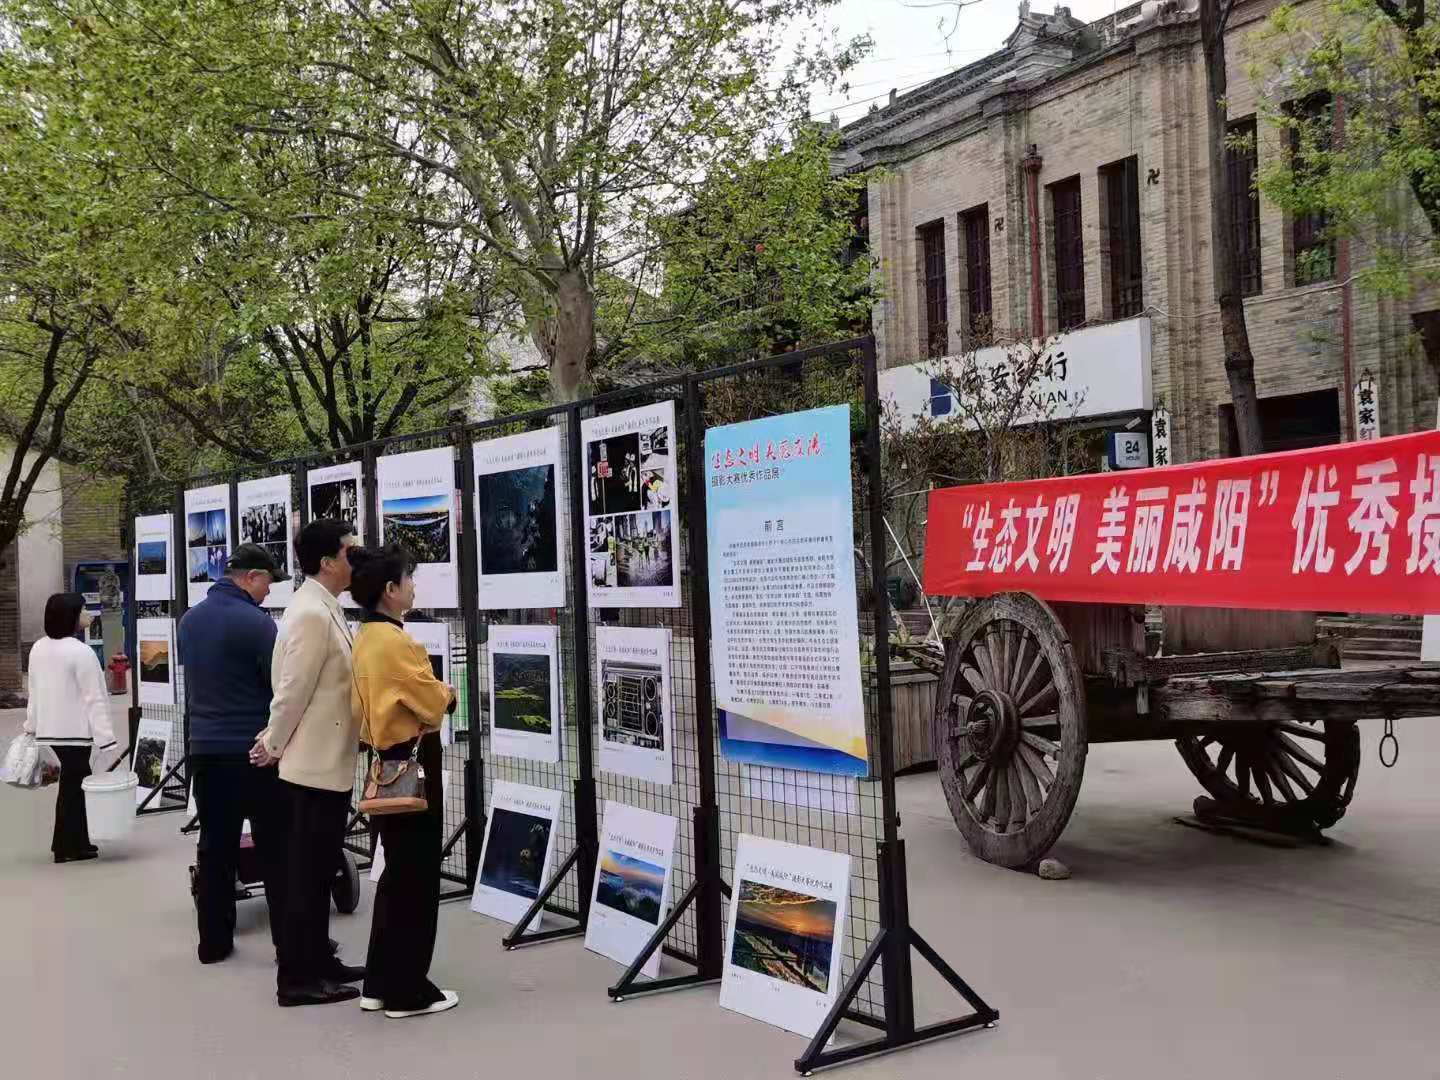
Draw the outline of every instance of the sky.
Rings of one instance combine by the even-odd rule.
[[[957,15],[954,3],[938,3],[934,0],[841,0],[824,15],[823,28],[837,30],[842,41],[867,32],[875,43],[867,58],[849,72],[849,93],[837,94],[819,87],[811,98],[812,113],[816,119],[826,120],[833,111],[845,123],[864,115],[872,102],[884,106],[892,86],[903,92],[998,50],[1018,22],[1018,0],[981,0],[968,4]],[[1069,0],[1072,15],[1088,22],[1127,5],[1128,0]],[[1054,0],[1034,0],[1033,11],[1053,12]]]

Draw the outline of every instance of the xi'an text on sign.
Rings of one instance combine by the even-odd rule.
[[[932,595],[972,596],[1025,590],[1048,600],[1128,603],[1164,603],[1234,608],[1422,613],[1440,610],[1440,432],[1424,432],[1361,443],[1128,472],[936,490],[930,498],[925,567],[925,590]]]

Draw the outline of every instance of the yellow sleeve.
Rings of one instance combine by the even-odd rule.
[[[410,663],[401,671],[397,672],[400,688],[401,701],[408,707],[426,728],[437,730],[441,727],[444,716],[452,701],[451,689],[434,676],[428,655],[423,646],[411,639]]]

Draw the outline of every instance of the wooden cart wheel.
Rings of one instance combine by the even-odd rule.
[[[994,596],[975,604],[946,644],[946,662],[933,723],[933,743],[943,787],[955,822],[972,852],[991,863],[1012,868],[1030,867],[1052,847],[1066,826],[1078,795],[1087,751],[1086,705],[1082,683],[1071,644],[1051,607],[1029,594],[1012,593]]]
[[[1326,828],[1341,820],[1352,797],[1360,763],[1360,744],[1357,726],[1350,721],[1289,722],[1183,737],[1175,743],[1190,770],[1219,805],[1219,810],[1282,828]]]

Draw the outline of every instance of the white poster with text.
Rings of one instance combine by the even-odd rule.
[[[136,620],[138,662],[137,671],[138,697],[141,704],[176,705],[175,680],[175,632],[173,619],[147,617]]]
[[[212,584],[223,578],[231,544],[229,484],[220,484],[185,491],[184,496],[186,556],[185,568],[187,584],[188,606],[194,606],[204,599]]]
[[[671,631],[661,628],[600,627],[595,632],[600,720],[599,768],[663,786],[673,783],[673,731],[670,657]]]
[[[563,795],[560,791],[496,780],[471,906],[473,911],[516,924],[538,897],[549,876],[553,860]]]
[[[135,598],[139,601],[169,601],[173,599],[173,575],[171,569],[170,552],[173,539],[173,521],[171,513],[135,518]]]
[[[677,819],[609,800],[604,804],[602,836],[585,941],[587,948],[629,967],[652,936],[669,908],[673,858],[678,826]],[[641,969],[642,974],[651,979],[658,977],[662,949],[657,948]]]
[[[475,517],[478,540],[478,605],[481,610],[556,608],[565,606],[564,550],[561,543],[560,510],[563,505],[558,488],[561,472],[561,429],[553,427],[475,443],[472,448],[475,474]]]
[[[807,1037],[813,1037],[833,1005],[840,983],[849,894],[850,856],[742,833],[737,844],[733,890],[729,907],[725,960],[719,1002],[725,1007]]]
[[[132,770],[137,774],[136,804],[140,805],[160,786],[166,772],[166,764],[173,725],[170,719],[142,718],[138,726],[135,746],[132,758]],[[151,805],[158,805],[160,796],[156,795]]]
[[[417,562],[414,578],[416,588],[415,607],[434,609],[456,609],[459,605],[457,562],[457,534],[453,447],[443,447],[381,457],[376,462],[380,504],[380,543],[397,542],[409,550]]]
[[[681,603],[679,583],[679,526],[676,493],[674,401],[582,420],[585,522],[587,532],[589,597],[592,607],[678,607]]]
[[[294,576],[292,521],[291,479],[288,474],[239,482],[237,488],[238,534],[239,543],[253,543],[261,546],[287,575]],[[293,594],[293,582],[288,580],[273,584],[263,606],[267,608],[284,608]]]
[[[560,698],[563,692],[558,672],[558,635],[556,626],[490,626],[488,644],[491,742],[495,754],[555,764],[560,760]]]
[[[729,760],[763,767],[862,777],[869,771],[859,652],[849,406],[844,405],[771,417],[707,430],[705,436],[707,525],[714,675],[722,754]]]

